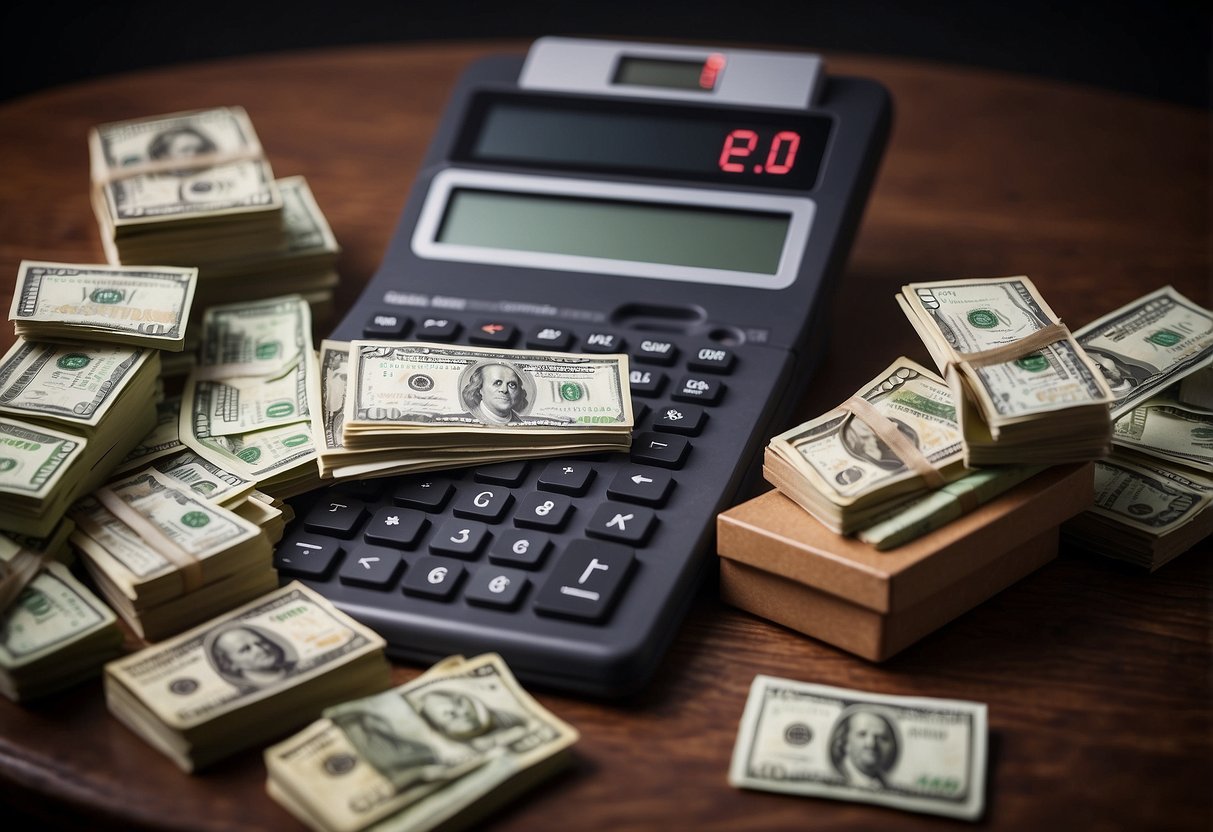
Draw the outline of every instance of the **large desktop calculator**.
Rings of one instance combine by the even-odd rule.
[[[535,460],[338,484],[294,500],[297,517],[276,551],[276,564],[284,580],[300,579],[384,636],[394,657],[425,664],[454,653],[498,652],[523,681],[593,695],[619,696],[640,689],[656,670],[705,573],[713,566],[714,517],[753,488],[763,445],[805,390],[822,341],[824,311],[848,253],[888,135],[892,109],[886,91],[873,80],[829,75],[819,55],[545,37],[523,56],[490,57],[471,66],[461,78],[423,163],[381,267],[331,337],[339,340],[392,339],[591,353],[628,353],[636,423],[630,452]]]

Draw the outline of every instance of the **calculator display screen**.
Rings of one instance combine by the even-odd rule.
[[[717,209],[697,206],[465,188],[452,189],[436,239],[443,244],[557,254],[736,271],[771,275],[776,274],[791,220],[789,215],[772,212]]]
[[[749,187],[808,191],[814,187],[831,131],[832,120],[826,116],[776,111],[568,97],[483,93],[475,98],[454,152],[455,160],[536,168],[614,173],[628,176],[691,180]]]

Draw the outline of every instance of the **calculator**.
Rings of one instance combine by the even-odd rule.
[[[624,696],[642,688],[658,668],[703,578],[714,565],[714,517],[758,486],[762,446],[792,412],[822,348],[825,310],[842,269],[887,140],[892,112],[889,93],[875,80],[829,75],[821,56],[805,53],[543,37],[523,56],[491,56],[470,66],[457,83],[380,267],[331,337],[338,340],[389,339],[589,353],[627,353],[636,423],[629,452],[522,461],[387,478],[341,482],[292,500],[297,515],[275,553],[282,580],[301,580],[386,638],[392,657],[423,664],[457,653],[498,652],[523,682],[594,696]]]

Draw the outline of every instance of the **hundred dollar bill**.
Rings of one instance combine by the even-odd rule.
[[[311,318],[309,305],[300,295],[289,296],[209,307],[204,315],[202,329],[202,340],[196,377],[200,379],[227,379],[252,376],[278,378],[311,351]]]
[[[490,806],[515,796],[524,786],[517,778],[527,772],[539,777],[566,761],[565,751],[579,739],[576,730],[551,714],[521,688],[498,655],[487,654],[468,660],[452,657],[411,682],[390,691],[328,709],[321,720],[264,753],[272,794],[318,829],[353,832],[379,822],[391,829],[428,830],[457,816],[460,826],[472,821],[466,814],[470,808],[482,815]]]
[[[163,223],[171,219],[200,220],[268,212],[281,213],[282,201],[270,165],[263,159],[251,159],[152,173],[140,173],[101,185],[99,196],[98,213],[106,231],[119,238],[130,228]]]
[[[1188,466],[1207,473],[1213,473],[1213,413],[1206,413],[1188,408],[1178,402],[1156,396],[1128,412],[1113,424],[1113,445],[1119,448]]]
[[[104,662],[121,654],[122,635],[113,612],[102,603],[61,564],[51,562],[26,586],[15,604],[0,616],[0,692],[14,700],[26,699],[52,692],[99,673]]]
[[[112,713],[188,772],[317,717],[324,707],[381,690],[390,685],[390,669],[383,655],[384,641],[371,630],[354,621],[316,593],[296,581],[180,635],[106,665],[106,698]]]
[[[494,433],[517,430],[558,432],[576,429],[629,431],[633,423],[626,355],[589,356],[558,353],[485,349],[425,343],[353,341],[350,350],[350,390],[347,396],[344,431],[347,445],[352,433],[390,428],[457,428],[462,432],[481,429]]]
[[[184,349],[186,328],[196,287],[198,270],[194,268],[154,267],[116,267],[100,265],[80,265],[34,261],[21,261],[10,313],[17,335],[38,339],[76,339],[140,345],[176,352]]]
[[[184,163],[220,159],[257,158],[264,154],[248,114],[240,107],[219,107],[115,122],[99,125],[90,131],[89,140],[91,173],[94,182],[107,182],[135,171],[170,170],[181,167]]]
[[[1192,302],[1170,286],[1166,286],[1101,317],[1077,331],[1075,337],[1100,370],[1115,398],[1111,411],[1112,418],[1117,419],[1137,405],[1159,393],[1164,388],[1213,363],[1213,312]]]
[[[788,462],[804,477],[808,485],[836,506],[847,506],[879,491],[884,496],[923,488],[922,476],[881,439],[866,422],[843,406],[772,438],[769,448]],[[961,476],[963,449],[952,395],[943,379],[908,358],[900,357],[857,394],[891,422],[935,470],[946,473],[945,479]]]
[[[987,748],[987,707],[982,703],[921,697],[890,696],[758,675],[753,681],[739,729],[729,774],[731,786],[876,804],[907,810],[974,820],[983,812]]]
[[[1070,333],[1025,355],[978,368],[960,362],[963,356],[1009,345],[1058,322],[1058,318],[1026,277],[1019,277],[949,281],[907,284],[896,298],[942,372],[957,366],[967,388],[971,391],[995,439],[1001,425],[1076,406],[1108,404],[1113,397],[1098,370]]]
[[[1106,517],[1124,526],[1144,532],[1155,537],[1165,535],[1194,520],[1213,503],[1213,483],[1198,477],[1190,477],[1157,465],[1141,464],[1117,458],[1096,461],[1095,470],[1095,501],[1089,513]]]
[[[146,348],[119,345],[93,344],[60,345],[40,343],[18,339],[0,362],[0,411],[21,417],[54,420],[94,427],[98,425],[130,381],[145,364],[159,354]]]
[[[151,468],[182,485],[208,502],[219,504],[230,504],[241,500],[255,491],[255,482],[226,470],[207,459],[189,450],[184,450],[179,454],[155,461]]]
[[[257,430],[308,421],[310,417],[308,398],[309,387],[315,384],[314,363],[309,356],[305,356],[282,376],[273,379],[250,377],[208,380],[198,379],[195,384],[209,388],[204,395],[210,402],[209,422],[211,434],[217,436],[244,434]]]
[[[312,411],[314,415],[315,443],[321,453],[339,452],[343,447],[342,435],[348,379],[349,343],[326,340],[321,343],[318,360],[318,380],[314,388]]]
[[[181,395],[167,397],[156,404],[156,425],[118,465],[115,469],[115,474],[143,468],[155,460],[178,453],[186,448],[180,440],[178,428],[181,405]]]
[[[67,473],[84,452],[86,440],[77,436],[0,417],[0,514],[5,504],[31,506],[42,502],[59,487]]]

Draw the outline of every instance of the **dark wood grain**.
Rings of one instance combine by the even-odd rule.
[[[713,583],[705,586],[655,682],[633,700],[598,703],[537,690],[539,700],[582,731],[574,768],[492,819],[493,829],[919,829],[941,821],[879,808],[734,790],[726,784],[727,765],[749,683],[757,672],[875,691],[981,700],[989,704],[992,745],[986,816],[981,825],[1002,829],[1208,829],[1213,819],[1211,547],[1207,541],[1154,575],[1072,551],[881,666],[869,663],[718,603]],[[806,418],[840,401],[898,354],[929,359],[891,297],[908,280],[1029,274],[1064,320],[1073,327],[1168,282],[1198,302],[1210,304],[1209,121],[1204,112],[1042,81],[910,62],[827,55],[831,71],[876,77],[891,89],[897,106],[894,134],[842,285],[834,299],[829,351],[798,413]],[[463,65],[488,51],[523,51],[523,43],[322,51],[226,61],[113,77],[45,92],[0,106],[0,293],[9,298],[19,260],[103,261],[87,191],[86,130],[100,122],[214,105],[239,104],[248,109],[278,176],[305,174],[342,245],[339,311],[349,304],[377,266],[448,93]],[[259,752],[248,752],[201,776],[187,777],[108,715],[98,681],[27,707],[0,701],[0,799],[13,810],[64,828],[255,830],[302,828],[266,796]],[[414,677],[419,668],[399,666],[397,682]]]

